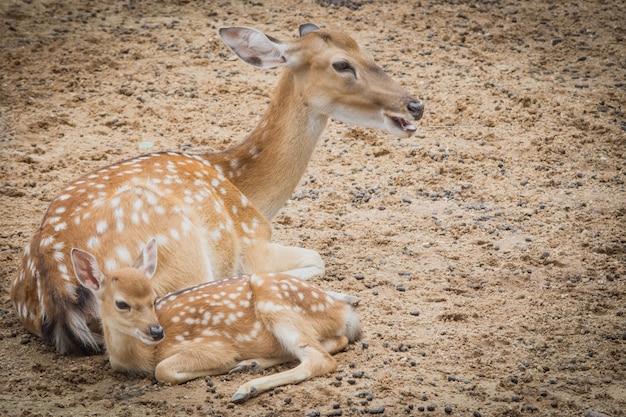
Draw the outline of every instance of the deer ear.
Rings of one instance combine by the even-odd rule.
[[[133,267],[140,270],[150,279],[153,277],[156,271],[157,261],[157,245],[156,240],[152,237],[146,244],[143,248],[141,253],[135,261]]]
[[[80,283],[85,287],[95,292],[99,291],[100,288],[104,281],[105,277],[100,268],[94,256],[88,252],[75,248],[71,249],[71,258],[75,274]]]
[[[306,23],[299,26],[299,33],[300,37],[304,36],[316,30],[320,29],[320,27],[312,23]]]
[[[243,60],[251,65],[263,68],[272,68],[285,65],[286,61],[284,54],[287,48],[286,45],[273,38],[269,37],[263,33],[255,29],[241,26],[231,26],[219,28],[219,34],[222,39],[229,47],[234,52]]]

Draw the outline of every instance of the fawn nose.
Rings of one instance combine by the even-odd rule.
[[[407,105],[407,108],[409,112],[415,120],[418,120],[422,118],[424,109],[424,105],[420,102],[412,101]]]
[[[158,341],[164,338],[164,331],[162,327],[159,325],[155,325],[157,326],[150,326],[149,332],[151,337],[154,341]]]

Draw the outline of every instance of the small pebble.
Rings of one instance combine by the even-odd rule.
[[[427,406],[427,410],[430,411],[435,411],[436,407],[434,404],[430,404]]]
[[[444,411],[447,414],[451,414],[453,410],[452,409],[450,406],[445,406]]]
[[[409,313],[414,316],[418,316],[420,315],[420,311],[418,310],[413,310]]]

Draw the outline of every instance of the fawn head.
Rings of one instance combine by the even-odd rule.
[[[245,27],[224,27],[219,30],[220,35],[224,41],[238,56],[251,65],[265,68],[286,67],[302,89],[297,93],[305,102],[305,106],[324,115],[347,123],[384,130],[398,136],[412,136],[417,128],[410,120],[418,120],[422,117],[424,107],[422,103],[412,97],[377,65],[371,55],[359,46],[356,41],[344,33],[321,28],[311,23],[299,26],[300,39],[292,42],[283,43],[254,29]]]
[[[146,344],[154,344],[160,342],[164,336],[164,331],[157,319],[154,306],[156,295],[149,282],[156,270],[157,256],[157,247],[156,242],[153,238],[144,247],[132,267],[119,269],[105,276],[94,256],[87,252],[76,248],[71,249],[71,257],[75,274],[81,284],[93,293],[99,301],[100,309],[100,315],[105,333],[105,338],[112,333],[123,334],[134,337]]]

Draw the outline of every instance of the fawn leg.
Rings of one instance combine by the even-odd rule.
[[[234,366],[229,372],[230,373],[242,372],[259,370],[263,370],[268,368],[286,363],[292,361],[294,358],[290,356],[281,356],[283,357],[271,358],[266,358],[250,359],[241,361]]]
[[[257,378],[242,385],[231,398],[231,402],[240,403],[261,393],[282,385],[295,384],[307,379],[333,371],[337,368],[337,364],[333,357],[317,342],[310,340],[306,340],[305,343],[301,343],[296,353],[301,362],[299,365],[292,369],[272,375]]]
[[[212,348],[204,347],[199,347],[192,352],[184,351],[168,357],[157,364],[155,370],[155,376],[158,381],[173,384],[180,384],[202,376],[220,375],[226,373],[237,363],[234,357],[228,357],[224,353]]]

